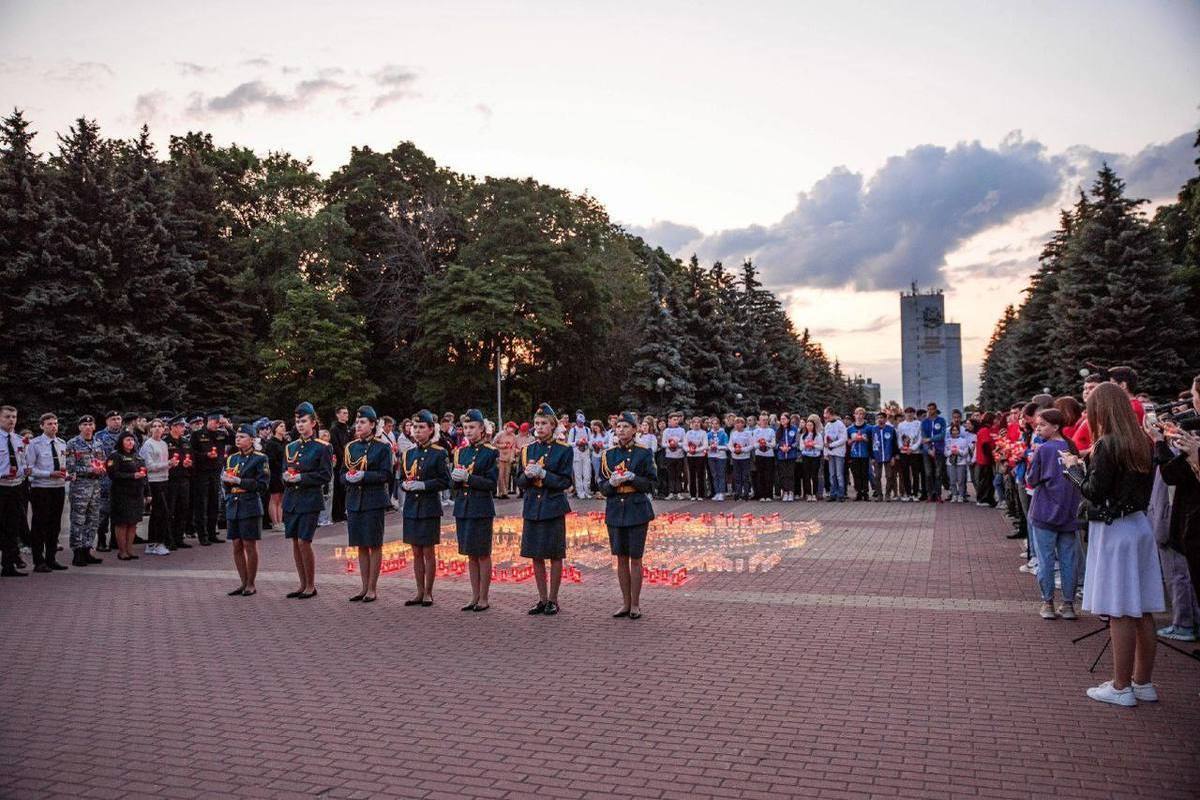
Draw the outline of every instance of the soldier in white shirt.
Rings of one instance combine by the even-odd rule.
[[[25,577],[27,573],[19,571],[17,566],[20,562],[19,545],[21,534],[24,530],[25,518],[22,494],[29,470],[26,464],[24,440],[16,433],[17,408],[6,405],[0,407],[0,566],[0,577]]]
[[[847,430],[844,423],[830,406],[823,411],[826,422],[824,429],[825,451],[827,459],[827,500],[831,502],[846,501],[845,464],[847,437]]]
[[[775,430],[770,424],[769,415],[763,410],[758,416],[758,424],[752,432],[754,461],[754,496],[761,502],[768,502],[773,499],[775,450],[776,441]]]
[[[40,423],[43,433],[31,441],[27,449],[26,457],[31,477],[30,502],[32,509],[31,535],[34,572],[47,573],[56,570],[66,570],[67,566],[55,561],[66,494],[66,485],[70,478],[67,461],[66,442],[57,437],[58,419],[52,412],[41,415]]]
[[[591,433],[587,425],[587,419],[581,410],[577,410],[575,416],[575,424],[567,431],[567,443],[572,449],[573,459],[572,463],[575,497],[583,499],[591,496],[590,488],[592,472],[592,463],[590,447]]]

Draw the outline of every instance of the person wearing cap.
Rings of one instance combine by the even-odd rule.
[[[95,436],[95,419],[90,415],[82,415],[77,422],[78,434],[66,443],[67,470],[71,477],[69,493],[70,513],[70,528],[69,541],[73,554],[72,566],[80,566],[102,563],[102,559],[95,557],[92,552],[99,524],[100,478],[105,474],[104,465],[106,458],[104,449]]]
[[[412,432],[415,445],[404,453],[402,465],[403,489],[405,493],[403,512],[403,541],[412,547],[414,574],[417,591],[416,597],[404,602],[406,606],[431,606],[433,602],[432,592],[436,570],[435,546],[440,542],[441,517],[443,512],[439,493],[449,489],[450,483],[447,450],[432,440],[438,424],[435,416],[428,409],[421,409],[413,419]]]
[[[572,447],[573,457],[573,476],[575,497],[582,499],[590,496],[590,490],[592,471],[590,447],[591,432],[587,424],[587,418],[580,409],[575,413],[575,421],[567,433],[567,444]]]
[[[516,485],[524,490],[523,527],[520,555],[531,559],[540,600],[528,613],[532,615],[555,615],[559,612],[558,596],[566,550],[566,516],[571,510],[564,492],[572,483],[572,448],[555,440],[556,417],[553,408],[546,403],[541,403],[534,417],[535,441],[522,448]],[[546,560],[550,562],[549,582],[547,582]]]
[[[322,488],[330,482],[333,474],[332,454],[329,446],[316,438],[316,412],[311,403],[306,401],[298,405],[295,411],[296,438],[285,447],[283,515],[286,539],[292,539],[294,561],[301,584],[299,589],[287,594],[286,598],[307,599],[316,596],[315,577],[315,562],[311,544],[317,527],[318,517],[324,507]]]
[[[26,517],[23,501],[26,481],[29,473],[25,458],[25,441],[14,431],[19,411],[11,405],[2,405],[0,409],[0,498],[0,577],[24,577],[29,574],[18,569],[22,564],[20,557],[20,542],[26,531]]]
[[[347,516],[348,546],[357,548],[362,591],[348,599],[352,602],[374,603],[382,558],[385,513],[391,506],[387,485],[393,469],[393,456],[391,446],[376,435],[378,416],[373,406],[363,405],[357,409],[354,425],[354,438],[345,445],[340,463],[345,466],[339,477],[345,488],[345,505]]]
[[[115,531],[110,520],[110,506],[111,478],[105,473],[99,480],[100,495],[99,493],[97,536],[96,550],[100,552],[108,552],[110,548],[115,549]],[[122,416],[119,411],[111,410],[105,414],[105,427],[95,434],[96,439],[103,449],[105,462],[111,456],[115,449],[117,439],[122,431]]]
[[[491,560],[493,527],[495,512],[493,496],[498,478],[499,453],[496,447],[486,441],[484,415],[477,409],[469,409],[464,416],[462,426],[465,444],[454,452],[451,476],[457,539],[459,554],[467,556],[472,595],[471,602],[462,608],[463,611],[484,612],[490,607],[489,594],[492,564]]]
[[[497,499],[507,499],[509,495],[511,476],[511,468],[516,449],[516,432],[518,428],[516,422],[510,421],[504,424],[502,429],[497,433],[492,442],[498,452],[498,475],[496,493]]]
[[[201,545],[206,546],[224,541],[217,536],[217,527],[220,499],[220,475],[230,443],[229,434],[221,426],[222,412],[214,410],[206,415],[205,426],[192,434],[190,441],[193,460],[193,476],[191,501],[195,531]]]
[[[640,619],[640,593],[642,585],[642,562],[649,523],[655,516],[649,494],[658,478],[652,453],[634,440],[639,425],[633,412],[623,412],[616,421],[614,446],[606,450],[602,458],[600,489],[606,499],[605,520],[609,535],[611,552],[617,559],[617,570],[623,605],[612,617]]]
[[[261,519],[263,515],[262,490],[269,482],[269,466],[266,456],[254,449],[257,433],[253,425],[245,424],[240,427],[235,436],[235,451],[226,457],[220,479],[225,487],[225,515],[228,539],[233,543],[233,558],[240,581],[238,588],[228,592],[227,596],[252,596],[256,594],[255,582],[259,563],[258,544],[262,534]]]
[[[188,521],[191,513],[190,494],[193,471],[193,460],[189,437],[186,432],[187,425],[185,417],[177,416],[170,420],[168,432],[164,439],[168,449],[168,468],[167,494],[170,511],[168,548],[173,549],[190,549],[191,545],[187,544],[184,539]]]

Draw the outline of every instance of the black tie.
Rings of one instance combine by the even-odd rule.
[[[12,434],[5,432],[5,436],[9,461],[9,467],[10,471],[15,472],[18,466],[17,459],[17,455],[12,440]]]
[[[51,449],[54,466],[56,472],[61,471],[61,466],[60,457],[57,450],[55,441],[52,438],[51,443]]]

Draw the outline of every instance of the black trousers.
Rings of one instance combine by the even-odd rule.
[[[996,504],[993,468],[992,464],[980,464],[975,466],[975,476],[976,498],[977,502],[986,503],[994,507]]]
[[[684,458],[666,458],[665,460],[667,465],[669,478],[669,494],[683,494],[685,486],[685,465]]]
[[[819,491],[819,477],[821,462],[821,456],[802,456],[801,467],[801,495],[816,497]]]
[[[919,453],[909,453],[902,455],[911,495],[915,497],[924,498],[924,477],[923,455]]]
[[[219,473],[210,471],[201,471],[194,474],[192,480],[192,495],[191,500],[196,536],[202,541],[216,539],[218,512],[220,497]]]
[[[689,495],[693,497],[702,498],[706,497],[706,490],[707,456],[686,456]]]
[[[761,456],[755,455],[753,459],[754,463],[754,489],[755,499],[768,498],[773,497],[774,487],[774,472],[775,460],[773,456]]]
[[[333,522],[341,522],[346,520],[346,489],[340,479],[340,472],[335,472],[333,490],[333,495],[331,513],[331,518]]]
[[[796,461],[792,460],[778,460],[776,466],[780,491],[786,493],[792,493],[795,489],[795,477]]]
[[[168,503],[170,510],[170,523],[169,527],[170,543],[177,546],[183,542],[191,512],[191,479],[184,476],[169,479],[167,486]]]
[[[149,483],[151,498],[151,509],[148,527],[148,542],[166,545],[173,543],[170,533],[172,510],[170,504],[169,483],[164,481]]]
[[[31,547],[34,564],[44,564],[55,560],[66,493],[65,487],[30,487],[30,501],[32,508],[31,536],[32,540]]]
[[[25,527],[25,508],[23,495],[24,487],[20,486],[0,486],[0,565],[7,568],[15,565],[19,555],[20,540],[22,531]]]
[[[869,458],[863,458],[855,457],[848,459],[850,472],[853,478],[855,494],[857,499],[865,499],[869,498],[870,487],[869,482]]]

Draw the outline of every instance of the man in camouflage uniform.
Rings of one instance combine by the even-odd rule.
[[[84,566],[103,562],[92,554],[100,519],[101,477],[105,475],[103,466],[107,457],[103,446],[95,434],[95,420],[90,414],[79,417],[78,426],[79,434],[66,443],[66,463],[69,476],[70,528],[69,542],[74,555],[72,566]]]
[[[103,552],[110,550],[108,544],[110,531],[109,496],[112,481],[104,474],[99,480],[98,517],[97,534],[97,549]],[[122,416],[120,412],[113,410],[107,413],[105,421],[106,427],[95,434],[95,438],[102,447],[105,461],[110,457],[115,448],[117,439],[122,432]],[[115,531],[112,540],[115,546]]]

